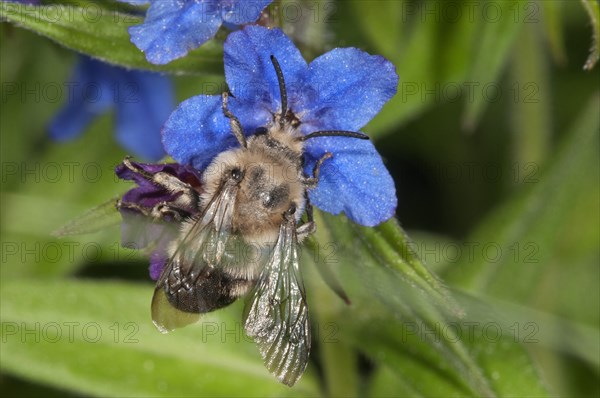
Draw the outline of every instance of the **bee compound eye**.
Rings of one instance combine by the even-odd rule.
[[[255,135],[264,135],[268,133],[268,129],[265,127],[260,127],[255,130]]]
[[[290,217],[294,215],[296,211],[296,207],[295,203],[292,203],[286,212],[286,216],[290,216]]]
[[[273,196],[271,194],[267,193],[266,193],[262,195],[263,199],[263,206],[267,208],[269,208],[273,206],[274,200]]]
[[[234,181],[238,182],[242,180],[243,176],[243,173],[241,169],[236,167],[237,168],[232,169],[231,172],[231,177]]]

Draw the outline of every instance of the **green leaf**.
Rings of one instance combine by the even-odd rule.
[[[105,260],[122,263],[137,263],[138,256],[133,252],[120,247],[118,227],[93,235],[57,239],[50,234],[69,221],[95,206],[125,192],[131,185],[116,179],[114,169],[127,153],[118,147],[113,136],[111,118],[107,115],[98,118],[82,136],[75,140],[63,143],[52,143],[46,135],[45,125],[52,111],[47,102],[39,102],[32,96],[24,107],[20,92],[7,97],[4,109],[19,117],[4,118],[0,121],[3,133],[2,138],[2,184],[0,194],[2,217],[0,221],[0,230],[3,242],[3,265],[0,271],[2,277],[53,277],[70,273],[85,263]],[[34,74],[41,81],[61,81],[59,77]],[[26,87],[28,83],[20,83],[20,76],[11,81],[17,87]],[[59,97],[67,94],[65,89]],[[53,107],[60,105],[58,100]],[[49,60],[48,65],[55,65]]]
[[[458,396],[473,395],[480,396],[523,395],[533,391],[541,396],[546,394],[536,373],[524,374],[520,383],[510,383],[508,377],[502,382],[496,382],[494,370],[504,371],[505,366],[532,366],[523,350],[514,342],[488,342],[479,335],[475,340],[469,339],[464,327],[462,307],[456,303],[439,279],[429,272],[413,252],[411,243],[395,221],[390,221],[375,228],[360,227],[342,218],[319,214],[317,236],[319,244],[312,247],[312,259],[317,267],[330,267],[340,278],[352,302],[351,306],[346,306],[327,289],[319,285],[313,271],[309,275],[310,286],[308,290],[309,302],[323,303],[310,309],[327,316],[317,315],[335,325],[337,341],[328,341],[322,333],[318,336],[320,344],[335,343],[331,350],[337,349],[338,341],[351,345],[380,364],[384,364],[404,382],[399,391],[411,391],[417,396]],[[495,356],[504,356],[503,360],[494,360]]]
[[[390,0],[376,2],[354,1],[348,2],[348,6],[351,7],[360,28],[376,50],[380,54],[391,60],[397,60],[401,50],[400,46],[403,24],[399,22],[407,17],[403,13],[407,6],[406,1]]]
[[[79,235],[60,238],[52,237],[51,232],[67,221],[76,217],[76,209],[82,210],[81,205],[72,203],[68,205],[63,201],[37,196],[9,193],[1,193],[3,221],[1,225],[2,237],[3,265],[0,273],[3,278],[26,277],[50,278],[72,273],[83,265],[101,262],[116,262],[124,266],[138,263],[141,259],[138,252],[120,247],[118,223],[93,235]]]
[[[354,250],[362,257],[368,257],[370,266],[381,267],[392,270],[396,276],[400,278],[425,294],[442,309],[458,317],[462,316],[462,310],[456,304],[443,282],[426,268],[414,251],[412,242],[401,228],[396,220],[392,219],[374,228],[363,227],[353,223],[343,216],[333,217],[324,213],[319,213],[322,218],[318,224],[324,226],[317,234],[320,244],[324,242],[341,242],[338,244],[346,244],[353,242],[357,244]],[[348,254],[336,247],[336,254]]]
[[[483,292],[495,296],[514,299],[521,302],[531,296],[532,288],[545,271],[545,265],[551,261],[561,247],[562,233],[563,227],[569,219],[574,203],[580,195],[586,195],[586,189],[589,185],[587,175],[596,175],[598,166],[598,131],[600,124],[597,114],[600,104],[599,95],[595,94],[570,131],[566,140],[547,169],[541,169],[535,163],[534,174],[528,173],[529,183],[526,190],[494,212],[473,234],[468,241],[487,249],[474,251],[475,254],[464,255],[459,263],[449,269],[447,279],[453,284],[472,292]],[[586,222],[577,226],[596,234],[597,228],[589,214]],[[597,215],[597,205],[589,209]],[[588,236],[579,230],[577,236]]]
[[[565,3],[560,1],[540,1],[536,3],[541,7],[543,14],[544,31],[546,39],[549,45],[554,61],[561,65],[565,65],[567,61],[564,40],[564,30],[561,18]]]
[[[595,65],[600,57],[600,6],[597,1],[591,0],[581,0],[582,4],[584,8],[588,14],[592,28],[592,44],[590,50],[590,54],[584,66],[584,70],[591,70]]]
[[[472,58],[472,43],[476,36],[476,25],[469,15],[473,13],[472,5],[460,3],[424,2],[418,3],[406,1],[378,2],[357,1],[348,3],[355,9],[356,21],[368,37],[375,51],[389,58],[396,67],[400,80],[397,94],[367,126],[366,131],[375,136],[392,133],[394,126],[411,121],[430,108],[448,101],[455,101],[464,89],[462,85]]]
[[[86,262],[102,261],[131,262],[138,258],[136,254],[120,247],[117,226],[94,235],[75,236],[59,239],[52,236],[52,232],[92,207],[126,191],[129,185],[115,180],[114,167],[124,155],[116,146],[110,130],[109,118],[103,118],[79,139],[65,144],[51,144],[43,141],[48,147],[41,155],[21,154],[20,159],[18,152],[7,154],[3,164],[3,184],[0,194],[2,217],[0,225],[3,241],[3,266],[0,272],[3,277],[25,276],[52,277],[72,272]],[[7,129],[10,133],[3,137],[3,145],[9,145],[10,141],[20,139],[13,129]]]
[[[523,1],[503,0],[485,3],[493,7],[484,7],[478,12],[480,25],[479,40],[474,49],[475,60],[466,80],[472,84],[482,86],[498,80],[504,66],[507,62],[513,45],[524,22],[530,18],[535,19],[530,22],[535,22],[538,17],[536,13],[526,13],[527,9],[536,4]],[[474,130],[486,107],[486,99],[484,95],[476,95],[472,101],[468,101],[463,118],[463,125],[469,130]]]
[[[467,315],[463,320],[464,322],[477,323],[481,326],[490,325],[494,332],[506,337],[515,342],[521,343],[529,348],[542,349],[549,349],[584,359],[595,367],[600,366],[600,358],[596,355],[600,350],[600,332],[596,325],[589,326],[581,322],[573,321],[561,316],[522,305],[482,295],[476,297],[466,293],[455,291],[458,300],[467,310]]]
[[[562,363],[567,358],[589,366],[597,374],[600,333],[598,329],[600,293],[597,288],[600,233],[598,229],[600,190],[598,183],[600,176],[598,131],[600,127],[597,110],[600,106],[600,97],[596,91],[566,134],[564,140],[546,167],[527,170],[527,182],[520,193],[491,214],[473,233],[467,240],[474,249],[464,254],[457,264],[446,268],[446,280],[493,304],[495,317],[506,331],[520,330],[522,334],[535,332],[535,352],[544,358],[544,371],[553,387],[560,393],[570,393],[571,389],[565,388],[565,369],[557,370],[552,361]],[[467,313],[490,313],[489,307],[481,311],[467,306]]]
[[[215,315],[207,313],[202,323],[165,335],[160,334],[150,322],[149,306],[153,288],[149,285],[135,285],[115,282],[103,283],[76,281],[44,282],[26,279],[9,281],[2,284],[2,309],[0,317],[2,325],[2,370],[28,379],[85,394],[101,396],[303,396],[316,394],[314,381],[309,371],[294,389],[282,385],[266,370],[254,345],[243,336],[238,305]]]
[[[409,323],[402,327],[394,328],[385,322],[374,323],[373,328],[367,330],[371,333],[369,341],[362,344],[365,354],[375,358],[380,358],[386,365],[385,375],[376,375],[371,386],[373,396],[405,396],[428,397],[449,397],[482,396],[479,392],[471,390],[461,382],[452,371],[453,364],[446,356],[435,357],[422,348],[422,341],[430,337],[432,344],[439,342],[449,329],[442,328],[431,329]],[[460,330],[460,334],[469,348],[469,352],[483,370],[491,391],[485,396],[532,396],[541,397],[549,395],[537,371],[523,347],[507,338],[496,338],[495,329],[470,328],[458,329],[452,325],[453,330]],[[477,339],[468,340],[469,332]],[[396,343],[393,349],[388,348],[392,341]],[[492,341],[485,335],[490,331]],[[395,382],[388,381],[393,377]]]
[[[386,131],[390,131],[393,126],[416,117],[423,112],[435,102],[434,96],[428,96],[424,101],[423,96],[423,89],[432,89],[435,79],[435,54],[434,50],[436,37],[436,24],[434,20],[430,19],[417,26],[405,40],[402,52],[397,59],[392,59],[400,79],[397,94],[383,107],[381,111],[364,129],[372,135],[379,135]],[[371,2],[360,2],[366,4]]]
[[[396,222],[390,221],[375,228],[360,227],[341,217],[334,217],[319,213],[317,234],[319,244],[312,247],[312,257],[304,260],[314,262],[316,266],[329,267],[338,275],[352,302],[350,306],[344,304],[309,270],[309,306],[320,321],[316,340],[325,352],[344,352],[343,346],[351,345],[376,362],[393,371],[399,383],[394,387],[396,396],[406,394],[417,396],[496,396],[533,394],[545,397],[546,392],[534,367],[519,343],[503,337],[493,341],[487,341],[481,330],[487,325],[481,322],[474,337],[468,333],[473,318],[463,318],[461,310],[440,281],[424,267],[412,250],[413,246]],[[339,364],[339,374],[330,375],[334,380],[348,374],[346,367],[347,357],[330,355],[328,366],[335,369]],[[517,375],[524,365],[529,371]]]
[[[539,28],[534,24],[526,24],[520,33],[519,38],[515,46],[515,55],[512,60],[511,69],[513,88],[512,114],[510,120],[513,137],[512,160],[519,165],[525,165],[531,163],[542,164],[550,150],[552,133],[551,114],[551,104],[545,93],[550,92],[549,75],[547,64],[547,58],[539,36]]]
[[[367,393],[367,397],[391,397],[395,398],[400,397],[417,397],[422,396],[408,386],[406,382],[399,378],[396,373],[387,366],[381,366],[376,369],[372,378],[368,386]]]
[[[142,17],[114,11],[96,2],[93,7],[84,7],[64,4],[41,6],[36,6],[6,2],[0,2],[0,17],[2,21],[7,21],[45,36],[70,49],[110,63],[128,68],[167,72],[178,74],[212,74],[219,75],[223,73],[222,54],[222,47],[213,41],[207,42],[198,49],[191,52],[185,57],[163,66],[151,64],[145,58],[144,54],[130,42],[127,28],[142,22]]]

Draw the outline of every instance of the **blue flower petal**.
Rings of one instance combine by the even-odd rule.
[[[114,73],[113,67],[87,57],[81,57],[70,80],[67,85],[67,102],[50,123],[48,129],[52,139],[60,141],[72,139],[80,135],[94,118],[106,112],[112,105],[112,77]]]
[[[353,48],[337,48],[317,58],[310,63],[305,86],[302,90],[303,95],[296,106],[301,110],[305,112],[302,116],[302,129],[305,134],[318,130],[338,129],[343,130],[358,131],[377,114],[385,103],[396,94],[398,79],[394,65],[381,56],[372,56],[360,50]]]
[[[394,181],[385,167],[381,158],[371,141],[340,137],[323,137],[313,139],[307,142],[305,172],[312,176],[314,166],[317,160],[328,151],[334,153],[333,158],[327,160],[321,165],[319,185],[308,193],[311,203],[322,210],[335,214],[343,212],[353,221],[364,226],[375,226],[394,216],[397,203]]]
[[[242,125],[246,136],[249,136],[254,134],[258,128],[266,127],[272,120],[272,113],[266,109],[261,107],[257,108],[255,103],[243,101],[230,97],[228,104],[228,108],[238,119]]]
[[[38,5],[40,4],[40,0],[2,0],[8,2],[18,3],[26,5]]]
[[[278,80],[273,66],[270,59],[270,55],[274,55],[280,63],[286,83],[290,103],[294,102],[302,77],[306,73],[307,65],[300,52],[286,35],[280,29],[269,29],[259,26],[248,26],[241,30],[230,34],[224,45],[224,59],[226,79],[230,90],[238,100],[254,104],[255,110],[276,113],[280,112],[281,105]]]
[[[86,128],[97,115],[96,113],[84,110],[83,104],[69,101],[67,105],[61,109],[57,115],[53,118],[48,127],[49,134],[52,139],[58,141],[65,141],[73,139],[81,135]]]
[[[222,15],[223,21],[230,24],[240,25],[255,22],[259,17],[263,9],[273,1],[271,0],[231,0],[230,2],[224,1],[221,2],[222,6]]]
[[[165,154],[160,135],[161,127],[168,118],[174,107],[173,89],[170,80],[166,77],[159,74],[135,71],[125,71],[117,86],[119,90],[115,92],[115,101],[117,101],[117,113],[116,130],[118,142],[130,152],[147,160],[156,161],[162,158]]]
[[[153,0],[118,0],[119,2],[126,3],[133,5],[144,5],[149,3]]]
[[[177,162],[184,165],[189,164],[199,170],[203,170],[215,156],[224,151],[237,145],[237,141],[230,131],[229,121],[222,113],[221,96],[214,96],[200,95],[182,102],[169,118],[163,128],[162,137],[164,148]]]
[[[142,25],[134,26],[129,28],[132,42],[145,53],[149,62],[156,64],[165,64],[177,58],[184,56],[191,50],[196,48],[214,36],[222,23],[222,19],[218,5],[210,2],[204,2],[173,0],[154,0],[148,10],[145,21]]]

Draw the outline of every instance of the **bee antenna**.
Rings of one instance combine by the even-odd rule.
[[[288,110],[287,107],[287,95],[284,77],[279,63],[277,59],[276,59],[274,55],[270,55],[270,58],[275,70],[277,77],[280,91],[281,107],[281,114],[280,125],[283,127],[286,114]]]
[[[232,132],[238,141],[243,148],[247,148],[247,144],[245,136],[243,130],[242,126],[238,118],[229,110],[228,105],[228,97],[231,95],[227,92],[222,92],[222,109],[224,116],[230,120],[230,124]]]
[[[366,134],[349,131],[337,130],[330,130],[326,131],[320,131],[314,132],[298,138],[299,141],[305,141],[312,138],[334,136],[339,136],[367,140],[370,138]]]

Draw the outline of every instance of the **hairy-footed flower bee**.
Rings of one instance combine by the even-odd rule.
[[[360,130],[396,92],[398,77],[392,64],[383,57],[373,56],[354,48],[334,49],[307,64],[298,50],[281,30],[248,25],[229,35],[224,45],[226,79],[231,94],[195,96],[181,103],[163,126],[163,145],[176,164],[141,164],[127,158],[115,171],[121,179],[134,181],[137,185],[116,202],[122,216],[122,243],[134,242],[138,248],[152,248],[150,276],[157,281],[152,302],[152,320],[159,330],[165,332],[197,321],[201,314],[227,306],[242,296],[246,297],[243,321],[245,331],[257,344],[266,366],[282,383],[293,386],[306,369],[311,345],[310,326],[305,292],[300,271],[299,243],[316,230],[311,205],[333,214],[345,213],[350,220],[365,226],[377,225],[393,216],[397,202],[394,183],[375,147]],[[68,225],[60,234],[70,233],[83,223]],[[288,78],[295,90],[288,93],[285,82]]]
[[[282,107],[280,112],[273,116],[273,123],[247,139],[240,123],[227,107],[228,93],[222,95],[222,111],[230,121],[231,129],[240,146],[218,154],[202,175],[201,190],[168,172],[149,173],[128,159],[122,164],[130,171],[171,193],[174,199],[158,203],[146,214],[158,219],[168,217],[181,223],[179,233],[166,247],[168,259],[158,279],[152,303],[153,322],[162,333],[198,320],[198,315],[226,306],[242,296],[248,295],[243,321],[246,332],[258,345],[266,365],[282,382],[291,386],[298,380],[307,365],[311,343],[308,312],[299,264],[298,244],[316,229],[306,192],[318,184],[320,166],[333,155],[327,152],[315,165],[312,176],[304,175],[303,143],[309,139],[327,136],[339,136],[367,139],[364,134],[346,131],[319,131],[305,136],[298,131],[294,115],[287,108],[287,96],[283,74],[276,57],[270,56],[279,80]],[[121,209],[138,210],[137,204],[120,201],[118,205]],[[301,224],[301,216],[307,212],[307,221]]]

